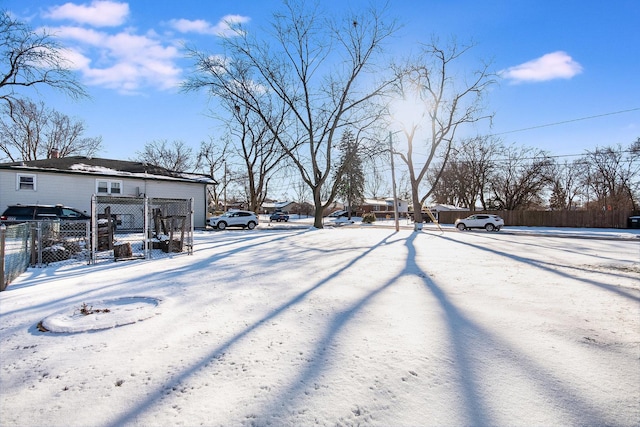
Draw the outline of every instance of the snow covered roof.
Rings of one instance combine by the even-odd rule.
[[[435,204],[428,207],[430,210],[439,211],[467,211],[470,209],[447,204]]]
[[[267,209],[273,209],[271,208],[279,209],[283,209],[290,205],[294,203],[295,202],[286,201],[282,201],[280,202],[276,201],[272,201],[270,202],[266,202],[262,203],[262,208]]]
[[[363,202],[364,205],[375,206],[387,206],[389,205],[393,206],[393,199],[391,198],[390,200],[386,199],[364,199]]]
[[[215,180],[205,175],[179,172],[143,162],[128,161],[78,156],[55,158],[31,161],[6,163],[0,164],[0,169],[4,169],[28,171],[40,171],[60,173],[89,175],[112,176],[148,179],[190,181],[205,184],[218,184]]]

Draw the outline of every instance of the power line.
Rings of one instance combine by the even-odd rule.
[[[640,107],[630,108],[632,109],[623,110],[596,115],[573,119],[557,122],[540,125],[519,129],[497,133],[492,134],[488,136],[496,136],[519,132],[531,130],[548,127],[564,124],[581,121],[597,118],[613,115],[636,111],[640,110]]]

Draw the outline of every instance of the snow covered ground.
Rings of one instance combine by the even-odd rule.
[[[0,424],[4,426],[196,426],[295,426],[322,425],[423,426],[640,425],[640,230],[505,229],[500,232],[439,230],[432,225],[417,233],[405,222],[397,233],[392,222],[371,227],[356,225],[315,230],[294,220],[286,225],[262,223],[256,230],[197,231],[194,256],[178,255],[158,261],[136,261],[30,269],[0,294]]]

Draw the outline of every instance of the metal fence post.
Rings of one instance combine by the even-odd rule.
[[[5,253],[6,231],[6,224],[0,224],[0,291],[4,291],[6,289],[8,282],[5,278]]]
[[[144,221],[143,219],[144,247],[144,257],[146,261],[150,259],[150,235],[149,212],[149,198],[145,195],[143,201],[143,213]]]
[[[91,223],[90,230],[91,228],[90,245],[90,263],[95,263],[96,259],[98,242],[98,232],[97,209],[97,203],[96,196],[97,195],[93,194],[91,200]]]
[[[189,246],[189,254],[192,255],[194,251],[194,198],[190,198],[189,211],[190,219]]]

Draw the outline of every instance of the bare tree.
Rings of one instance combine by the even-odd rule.
[[[228,182],[226,175],[226,164],[225,160],[228,153],[228,143],[217,143],[212,138],[208,141],[202,141],[197,155],[194,170],[201,172],[216,181],[216,185],[207,186],[207,190],[209,199],[209,208],[212,213],[218,210],[218,206],[220,206],[220,198],[226,190],[226,186]]]
[[[473,212],[479,200],[483,210],[487,208],[486,196],[489,190],[489,183],[492,175],[497,167],[496,158],[503,150],[502,142],[490,136],[478,136],[471,138],[466,138],[454,144],[451,151],[449,160],[443,168],[442,162],[438,162],[430,169],[428,178],[432,186],[432,196],[436,202],[468,207]]]
[[[0,11],[0,98],[11,110],[17,100],[24,98],[22,90],[28,88],[43,86],[49,87],[62,91],[73,99],[77,99],[88,96],[83,87],[76,79],[71,68],[72,64],[65,58],[63,47],[56,42],[52,36],[43,31],[38,33],[33,30],[26,24],[15,19],[6,11]]]
[[[43,102],[37,104],[27,99],[15,99],[12,104],[4,104],[1,108],[3,114],[0,117],[0,153],[12,161],[27,161],[53,157],[54,153],[60,157],[79,155],[93,156],[101,149],[102,137],[83,137],[85,130],[84,122],[72,118],[57,111],[47,108]]]
[[[287,154],[277,142],[272,129],[279,133],[283,124],[284,115],[274,115],[269,126],[265,125],[262,119],[250,108],[236,104],[232,106],[234,122],[230,124],[229,131],[232,138],[231,146],[235,148],[235,153],[244,164],[246,172],[245,186],[248,205],[248,209],[258,213],[267,195],[269,184],[273,176],[281,166]]]
[[[596,204],[599,208],[612,210],[617,209],[637,209],[636,199],[638,195],[638,176],[640,176],[640,166],[637,162],[640,158],[640,138],[626,150],[620,145],[601,148],[597,148],[593,151],[588,151],[586,156],[587,168],[585,182],[589,189],[595,197],[590,204]]]
[[[304,211],[305,216],[308,216],[309,212],[307,211],[309,192],[309,188],[304,181],[300,180],[293,186],[294,199],[296,203],[297,212],[300,218]]]
[[[193,49],[189,51],[196,64],[196,72],[184,86],[185,90],[208,89],[213,95],[228,99],[235,99],[239,104],[251,109],[260,117],[298,170],[303,181],[311,190],[315,211],[314,227],[323,228],[322,212],[335,198],[340,180],[332,179],[335,165],[335,145],[339,139],[338,131],[346,126],[359,130],[367,128],[377,119],[378,112],[368,108],[376,97],[382,94],[388,83],[375,83],[376,72],[382,70],[382,63],[377,59],[382,43],[395,32],[395,23],[385,24],[379,11],[371,9],[361,14],[346,14],[334,19],[321,13],[319,8],[307,9],[305,2],[284,1],[285,12],[274,15],[272,31],[253,35],[241,27],[236,27],[236,37],[224,38],[225,56],[210,55]],[[273,118],[273,111],[283,112],[286,118],[285,126],[275,129]],[[329,185],[329,197],[323,201],[323,187]]]
[[[586,171],[585,167],[586,163],[584,157],[571,162],[555,163],[552,168],[550,173],[551,185],[551,192],[549,200],[549,207],[553,210],[569,210],[575,208],[580,196],[587,193],[583,189],[582,181]]]
[[[170,143],[163,138],[162,140],[156,140],[146,143],[142,152],[136,152],[137,155],[136,160],[165,168],[174,171],[183,172],[192,170],[194,163],[193,149],[185,144],[183,141],[175,140]]]
[[[68,116],[57,111],[51,111],[50,119],[47,134],[47,143],[46,148],[48,157],[51,157],[54,150],[57,150],[60,157],[65,157],[77,154],[81,154],[87,156],[93,156],[102,148],[102,137],[83,137],[85,130],[85,126],[83,121],[73,119]]]
[[[364,186],[365,194],[373,198],[377,198],[384,194],[386,197],[390,191],[388,187],[388,181],[383,172],[384,167],[381,164],[381,160],[377,158],[367,158],[364,163],[365,177]]]
[[[411,117],[400,117],[398,112],[392,113],[394,121],[402,126],[402,132],[406,140],[406,146],[395,151],[406,165],[409,175],[416,228],[422,223],[421,207],[433,191],[433,187],[438,181],[442,170],[446,165],[457,130],[462,125],[473,123],[488,117],[483,114],[484,108],[483,100],[488,88],[495,83],[494,74],[490,73],[488,64],[483,64],[469,76],[457,79],[454,70],[464,54],[471,49],[473,45],[463,46],[453,41],[445,48],[438,47],[438,41],[434,39],[430,44],[424,46],[421,54],[407,66],[397,68],[397,95],[405,102],[411,102]],[[430,188],[422,191],[421,186],[429,169],[439,156],[442,158],[441,169],[436,172]],[[424,129],[426,135],[423,146],[420,142],[420,132]],[[427,151],[424,157],[418,155],[425,146]]]
[[[542,199],[543,191],[549,183],[553,162],[546,152],[533,148],[511,146],[505,148],[504,155],[505,159],[500,162],[491,182],[491,188],[493,195],[487,206],[493,209],[516,210],[521,210],[535,208],[541,208],[543,204]]]

